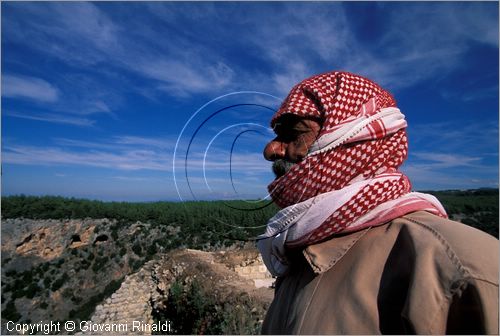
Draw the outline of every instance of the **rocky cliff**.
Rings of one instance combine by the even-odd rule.
[[[128,224],[106,219],[52,220],[7,219],[2,221],[2,334],[10,333],[5,329],[5,323],[10,320],[26,323],[44,321],[75,321],[79,328],[82,321],[89,321],[81,331],[78,327],[75,332],[103,334],[87,326],[139,322],[146,324],[170,322],[170,333],[257,333],[265,311],[272,297],[272,291],[269,287],[272,281],[255,249],[251,246],[214,251],[199,251],[180,248],[169,252],[158,246],[151,247],[148,243],[160,235],[175,236],[178,227],[151,228],[147,223],[136,222]],[[132,332],[148,334],[156,331],[146,328]]]

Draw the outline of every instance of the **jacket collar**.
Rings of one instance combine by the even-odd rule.
[[[370,226],[366,229],[352,233],[340,236],[336,236],[326,241],[316,244],[308,246],[307,248],[303,250],[303,255],[315,273],[318,274],[324,273],[333,267],[350,249],[363,236],[370,230]]]

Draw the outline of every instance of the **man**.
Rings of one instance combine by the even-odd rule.
[[[374,334],[383,333],[440,334],[451,333],[498,334],[498,239],[466,225],[448,220],[444,209],[437,199],[430,195],[412,192],[409,179],[397,169],[407,157],[406,122],[392,95],[368,79],[347,72],[331,72],[308,78],[294,87],[270,122],[277,135],[264,149],[265,158],[274,162],[273,167],[277,177],[268,187],[272,198],[283,209],[269,221],[265,235],[261,235],[258,245],[266,265],[273,275],[278,276],[274,298],[263,324],[263,332],[275,334]]]

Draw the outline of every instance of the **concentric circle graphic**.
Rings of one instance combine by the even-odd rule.
[[[190,116],[181,129],[175,144],[172,168],[174,183],[179,200],[183,202],[192,201],[219,200],[236,212],[259,211],[269,206],[272,202],[267,191],[267,185],[274,178],[270,162],[266,161],[262,155],[263,148],[268,141],[275,137],[273,130],[267,125],[282,99],[273,95],[256,91],[239,91],[225,94],[211,100],[203,105]],[[260,228],[266,225],[244,225],[224,221],[214,216],[213,220],[220,222],[226,226],[241,229]],[[243,201],[244,206],[240,206]]]

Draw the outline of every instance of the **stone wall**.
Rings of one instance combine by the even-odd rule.
[[[250,293],[266,289],[265,292],[259,292],[258,297],[268,304],[272,298],[272,290],[268,288],[272,283],[273,279],[267,271],[259,255],[256,259],[255,254],[235,257],[238,251],[226,252],[205,252],[193,250],[179,250],[169,254],[159,255],[157,259],[150,261],[143,266],[139,272],[130,275],[125,278],[120,288],[101,304],[97,306],[91,320],[91,324],[102,326],[115,326],[115,330],[110,332],[106,330],[88,330],[77,334],[151,334],[151,330],[134,330],[133,323],[141,322],[152,325],[153,321],[152,314],[154,310],[162,309],[172,283],[178,279],[190,279],[199,278],[205,281],[212,281],[214,294],[218,292],[223,297],[230,295],[239,295],[243,292]],[[238,264],[233,263],[237,260]]]
[[[274,281],[274,280],[264,264],[262,259],[259,254],[258,258],[254,260],[249,264],[242,266],[238,266],[234,267],[234,271],[241,276],[248,279],[253,280],[256,288],[265,287],[271,287]]]
[[[119,289],[108,298],[101,304],[97,306],[91,320],[92,324],[122,326],[127,325],[126,328],[122,328],[113,332],[94,330],[86,331],[79,334],[152,334],[148,331],[142,332],[133,329],[133,321],[141,321],[144,323],[153,323],[151,315],[152,310],[150,300],[156,290],[156,286],[151,276],[152,269],[159,263],[156,261],[150,261],[143,266],[139,272],[127,276],[122,283]]]

